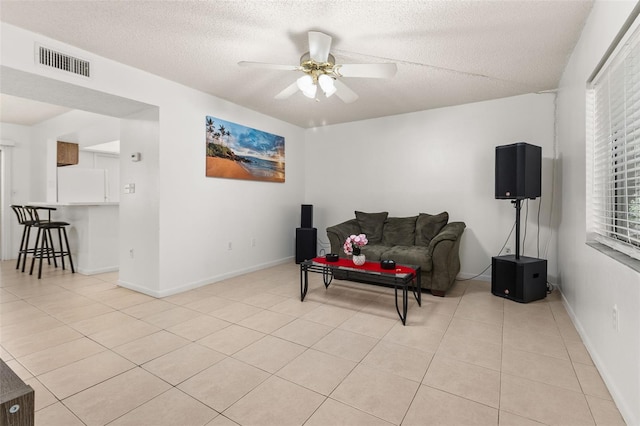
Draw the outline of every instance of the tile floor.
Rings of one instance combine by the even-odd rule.
[[[293,262],[249,274],[159,300],[117,286],[118,273],[87,276],[47,268],[41,281],[15,270],[13,262],[0,262],[0,356],[21,378],[35,389],[37,426],[110,425],[158,426],[163,425],[433,425],[616,425],[624,423],[556,293],[536,303],[520,304],[490,295],[490,283],[477,281],[458,282],[444,299],[424,293],[422,307],[410,304],[407,326],[402,325],[395,311],[392,290],[336,280],[326,291],[318,274],[311,274],[310,290],[304,302],[299,301],[299,269]]]

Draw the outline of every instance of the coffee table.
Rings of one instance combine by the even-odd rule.
[[[334,262],[329,262],[323,257],[317,257],[300,263],[300,279],[301,301],[304,301],[308,288],[308,272],[322,273],[325,288],[329,287],[333,279],[334,273],[338,271],[342,280],[343,279],[375,285],[394,287],[395,293],[395,303],[397,312],[403,324],[406,325],[409,286],[420,307],[421,305],[421,267],[416,265],[396,265],[396,269],[390,270],[381,269],[379,262],[367,262],[360,266],[356,266],[351,260],[341,258]],[[398,303],[398,289],[402,289],[402,313]]]

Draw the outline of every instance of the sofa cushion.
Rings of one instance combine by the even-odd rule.
[[[381,260],[394,260],[397,264],[410,265],[417,265],[421,266],[422,272],[427,272],[432,270],[432,259],[427,247],[421,246],[395,246],[381,254]]]
[[[354,212],[361,229],[361,232],[365,234],[370,244],[371,243],[378,243],[382,241],[383,226],[389,212],[372,213],[368,213],[357,211]]]
[[[382,259],[382,254],[387,251],[391,249],[392,247],[380,244],[372,244],[370,243],[361,248],[361,253],[366,256],[366,260],[371,261],[378,261]]]
[[[428,246],[430,242],[442,229],[447,224],[449,216],[447,212],[442,212],[442,213],[435,215],[420,213],[416,222],[415,241],[415,245],[420,246]]]
[[[384,224],[383,230],[382,241],[383,245],[392,246],[400,245],[403,246],[410,246],[414,245],[415,241],[416,219],[417,221],[418,216],[414,216],[412,217],[398,218],[394,217],[388,218]]]

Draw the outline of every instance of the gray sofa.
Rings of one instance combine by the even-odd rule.
[[[364,233],[370,242],[362,248],[362,253],[366,255],[367,261],[393,260],[400,264],[420,265],[422,272],[421,278],[422,288],[430,290],[435,296],[444,296],[446,292],[453,284],[460,269],[459,251],[461,236],[466,226],[464,222],[448,222],[449,217],[447,212],[433,215],[423,213],[410,217],[388,217],[388,212],[370,213],[355,211],[355,218],[327,228],[327,233],[331,246],[331,252],[336,253],[343,257],[348,257],[343,250],[343,245],[347,237],[353,234]]]

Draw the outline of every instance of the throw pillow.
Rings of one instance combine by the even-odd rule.
[[[388,218],[384,225],[382,241],[384,245],[391,246],[413,246],[415,241],[416,236],[415,232],[416,228],[416,221],[419,216],[412,216],[414,217],[399,218],[391,217],[393,218]]]
[[[428,246],[430,242],[442,229],[447,224],[449,216],[447,212],[442,212],[442,213],[435,215],[420,213],[416,222],[415,245]]]
[[[368,213],[357,211],[355,212],[356,219],[361,229],[361,232],[365,234],[370,243],[378,243],[382,241],[382,232],[384,223],[388,216],[388,212],[372,213]]]

